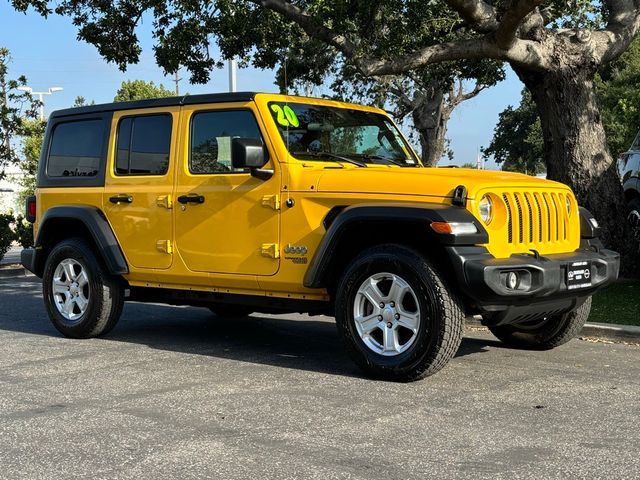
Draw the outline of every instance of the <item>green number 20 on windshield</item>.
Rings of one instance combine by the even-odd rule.
[[[299,121],[294,111],[286,104],[283,108],[279,105],[275,104],[270,107],[272,111],[276,114],[276,120],[278,124],[284,127],[288,127],[291,126],[295,128],[299,126]]]

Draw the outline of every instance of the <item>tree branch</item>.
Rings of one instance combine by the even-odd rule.
[[[476,83],[472,91],[468,92],[462,96],[461,102],[462,101],[466,101],[471,99],[475,97],[488,87],[485,85],[478,82],[479,83]]]
[[[491,5],[482,0],[446,0],[447,4],[460,15],[464,22],[474,30],[483,33],[491,32],[496,30],[498,26],[497,15],[495,8]]]
[[[484,59],[488,58],[505,61],[532,69],[545,69],[547,60],[539,44],[532,41],[515,38],[513,33],[509,48],[499,48],[492,33],[480,37],[433,45],[393,59],[369,58],[362,56],[355,44],[342,34],[337,33],[303,10],[285,0],[248,0],[253,3],[276,12],[299,25],[310,37],[318,39],[333,46],[355,65],[364,76],[389,75],[398,74],[443,61],[470,59]],[[494,15],[493,7],[482,0],[446,0],[449,4],[478,27],[487,28],[492,22],[489,15]],[[515,29],[524,16],[543,0],[514,0],[517,14],[505,16],[501,25],[507,34],[511,24],[515,22]],[[525,12],[523,6],[530,9]]]
[[[544,0],[513,0],[510,5],[506,10],[504,15],[496,32],[496,43],[499,48],[506,49],[510,48],[515,42],[518,29],[525,18],[537,8]]]
[[[407,111],[402,115],[404,116],[411,112],[415,107],[413,101],[406,93],[403,89],[393,86],[389,86],[387,90],[391,94],[395,96],[402,105]]]
[[[605,2],[609,10],[609,20],[605,29],[600,31],[594,32],[591,39],[595,58],[600,63],[607,63],[621,55],[627,48],[640,29],[640,0],[606,0]]]
[[[526,40],[516,39],[510,48],[506,50],[498,47],[490,36],[432,45],[403,56],[397,57],[393,60],[375,59],[364,59],[356,60],[363,74],[369,76],[374,75],[397,74],[443,61],[467,59],[484,59],[489,58],[506,61],[533,69],[546,69],[547,60],[538,43]]]
[[[299,25],[311,38],[315,38],[323,41],[335,47],[347,57],[352,58],[356,57],[356,46],[347,38],[343,35],[337,33],[316,20],[313,16],[289,2],[285,0],[249,0],[253,3],[276,12]]]

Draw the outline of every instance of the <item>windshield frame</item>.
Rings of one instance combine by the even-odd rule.
[[[271,97],[265,104],[267,114],[281,141],[285,151],[290,158],[300,163],[312,162],[335,163],[342,164],[339,159],[315,155],[313,150],[308,156],[302,155],[292,146],[287,144],[286,133],[288,127],[282,125],[276,120],[277,114],[271,109],[274,104],[282,107],[290,105],[300,105],[312,108],[323,108],[339,110],[346,110],[369,115],[377,115],[380,119],[380,123],[385,124],[407,156],[402,160],[394,158],[388,158],[375,154],[369,155],[360,153],[338,152],[329,151],[325,152],[338,156],[351,157],[355,160],[364,162],[367,158],[379,160],[381,162],[367,162],[366,166],[391,166],[401,168],[418,168],[424,166],[412,146],[403,133],[390,116],[385,112],[376,108],[362,105],[341,103],[336,101],[311,98],[305,99],[275,98]],[[399,165],[400,161],[404,164]]]

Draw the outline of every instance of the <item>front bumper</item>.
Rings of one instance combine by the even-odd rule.
[[[474,246],[462,247],[451,246],[446,248],[454,269],[456,280],[461,286],[463,294],[471,310],[482,315],[485,324],[498,325],[533,320],[541,317],[560,314],[578,307],[598,289],[616,280],[619,272],[620,258],[618,253],[601,248],[598,241],[583,241],[581,248],[571,253],[542,256],[526,254],[514,255],[506,259],[496,259],[483,247]],[[574,263],[581,263],[589,266],[589,280],[586,285],[568,288],[567,269]],[[505,280],[509,272],[516,272],[520,281],[517,289],[509,288]]]

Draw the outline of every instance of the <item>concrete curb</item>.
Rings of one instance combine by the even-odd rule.
[[[640,327],[634,326],[614,324],[592,323],[586,323],[579,337],[595,337],[608,340],[620,342],[627,342],[631,341],[636,342],[640,342]]]
[[[578,337],[582,338],[587,337],[595,338],[617,342],[640,342],[640,327],[634,326],[616,324],[594,323],[586,323]],[[466,319],[466,325],[473,328],[484,328],[479,319],[475,318]]]

